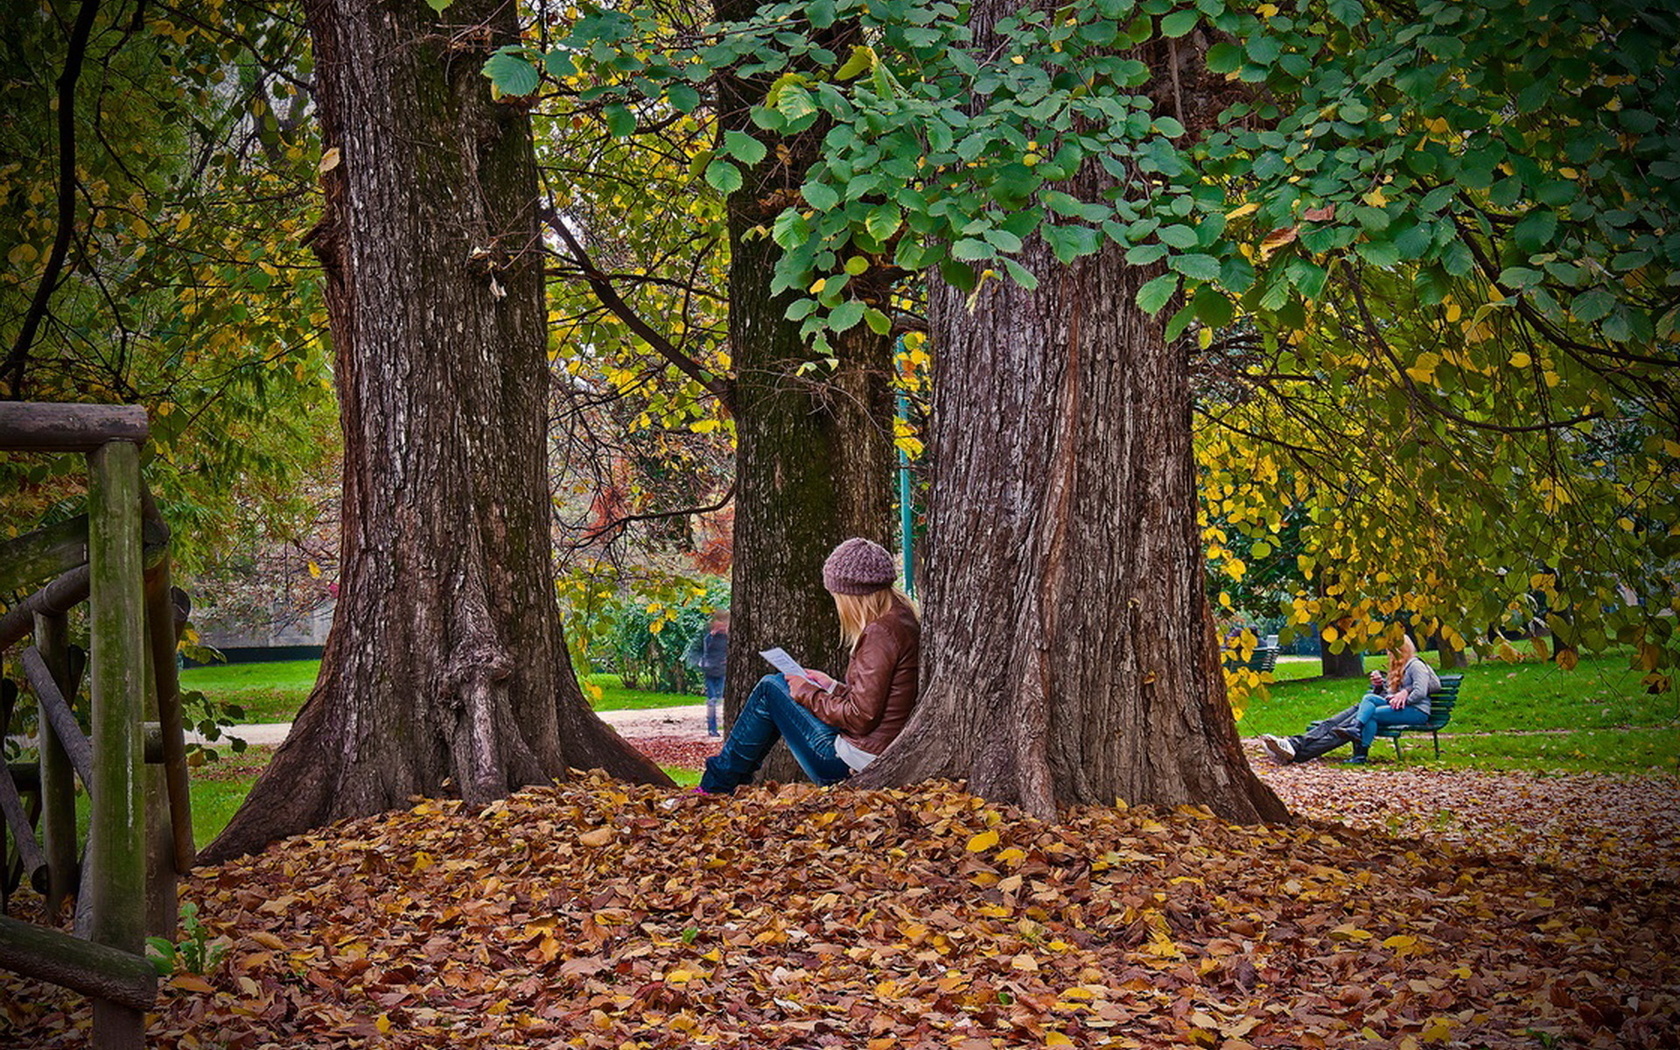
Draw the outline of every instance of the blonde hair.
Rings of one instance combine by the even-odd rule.
[[[1402,635],[1399,643],[1388,650],[1389,660],[1387,675],[1389,689],[1393,691],[1399,688],[1405,666],[1418,655],[1418,649],[1411,635]]]
[[[868,625],[885,616],[898,603],[909,609],[913,616],[917,615],[915,607],[908,597],[895,586],[888,586],[864,595],[855,595],[832,592],[841,625],[841,638],[849,650],[855,649]]]

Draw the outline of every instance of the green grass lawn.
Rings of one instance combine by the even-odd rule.
[[[244,717],[237,720],[242,724],[290,722],[309,695],[319,670],[319,660],[301,660],[267,663],[223,664],[184,670],[180,675],[182,689],[200,691],[213,700],[220,700],[240,706]],[[700,695],[625,690],[618,675],[596,674],[587,677],[586,682],[601,688],[603,696],[592,704],[595,710],[639,709],[691,705],[705,702]]]
[[[618,675],[608,674],[592,674],[585,679],[586,683],[601,688],[603,692],[601,699],[592,703],[594,710],[642,709],[705,704],[704,696],[699,694],[672,693],[633,691],[624,688]]]
[[[1645,692],[1639,672],[1628,669],[1626,656],[1583,658],[1575,670],[1566,672],[1551,663],[1486,661],[1462,669],[1464,680],[1449,731],[1461,733],[1675,726],[1680,718],[1680,701],[1674,695],[1652,696]],[[1253,699],[1238,726],[1243,735],[1298,732],[1310,721],[1322,718],[1356,702],[1367,691],[1364,679],[1327,680],[1318,678],[1318,659],[1301,662],[1278,662],[1277,681],[1269,687],[1270,697]],[[1372,656],[1365,661],[1368,670],[1381,669],[1385,658]]]
[[[1582,659],[1572,672],[1535,660],[1510,663],[1494,660],[1475,663],[1462,670],[1464,680],[1439,763],[1445,766],[1545,771],[1666,772],[1680,771],[1680,702],[1674,695],[1652,696],[1645,692],[1640,673],[1629,669],[1625,655]],[[1357,701],[1366,692],[1363,679],[1323,680],[1318,659],[1280,662],[1268,697],[1253,699],[1238,726],[1240,735],[1290,734]],[[1407,761],[1436,762],[1428,735],[1413,733],[1401,740]],[[1371,752],[1373,759],[1394,761],[1393,743],[1379,740]],[[1382,668],[1385,657],[1367,657],[1366,670]]]
[[[1408,765],[1543,772],[1680,773],[1680,727],[1674,697],[1649,697],[1622,657],[1584,659],[1574,672],[1563,672],[1551,664],[1486,662],[1469,666],[1441,758],[1436,760],[1427,735],[1410,734],[1402,741]],[[280,663],[214,666],[183,672],[183,685],[245,705],[249,721],[287,721],[308,694],[318,668],[315,660]],[[1362,680],[1318,680],[1318,660],[1281,661],[1269,697],[1254,699],[1238,727],[1242,735],[1298,732],[1310,721],[1341,709],[1364,693]],[[199,767],[192,774],[194,839],[201,848],[225,827],[273,753],[270,747],[256,747]],[[596,709],[650,708],[700,703],[695,695],[629,692],[615,675],[594,675],[588,680],[604,690]],[[1371,753],[1378,766],[1395,764],[1392,743],[1378,740]],[[669,767],[664,771],[684,788],[698,782],[699,772]],[[1383,657],[1369,657],[1366,669],[1380,668]],[[77,799],[85,829],[86,795]]]
[[[182,670],[180,677],[182,691],[200,691],[209,698],[237,705],[243,709],[242,723],[290,722],[307,697],[315,682],[320,667],[318,659],[264,663],[219,664]]]
[[[1441,758],[1436,760],[1427,735],[1410,734],[1402,741],[1408,765],[1545,772],[1676,773],[1680,768],[1680,702],[1673,696],[1649,697],[1623,655],[1584,659],[1572,673],[1540,661],[1476,663],[1464,670],[1465,680]],[[1363,680],[1322,680],[1319,660],[1282,658],[1268,696],[1254,699],[1238,724],[1241,735],[1289,734],[1356,701],[1366,691]],[[316,660],[214,666],[183,671],[182,685],[245,707],[246,722],[289,721],[312,687],[319,666]],[[226,825],[273,750],[255,747],[193,771],[194,837],[202,847]],[[597,674],[586,680],[604,691],[596,710],[681,706],[704,702],[696,695],[627,691],[616,675]],[[1371,752],[1378,765],[1394,764],[1393,744],[1380,740]],[[665,769],[680,786],[697,783],[698,771]],[[1383,656],[1367,657],[1367,670],[1383,667]]]

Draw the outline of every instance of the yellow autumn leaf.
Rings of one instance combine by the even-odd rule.
[[[1070,1047],[1075,1045],[1073,1041],[1066,1035],[1059,1031],[1051,1030],[1046,1034],[1045,1047]]]
[[[1529,367],[1532,363],[1532,359],[1530,355],[1525,352],[1520,351],[1512,355],[1509,362],[1512,367],[1520,369]]]
[[[1419,356],[1414,365],[1406,370],[1408,376],[1420,383],[1429,383],[1433,381],[1436,369],[1441,361],[1440,356],[1432,352],[1425,352]]]
[[[1452,1022],[1447,1017],[1436,1016],[1427,1022],[1421,1034],[1424,1042],[1446,1042],[1451,1038]]]
[[[972,836],[968,841],[966,849],[970,852],[981,852],[995,847],[999,841],[999,835],[995,829],[990,829]]]

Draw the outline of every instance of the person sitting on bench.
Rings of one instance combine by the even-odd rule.
[[[1419,657],[1417,648],[1410,635],[1403,635],[1399,644],[1389,650],[1389,669],[1381,684],[1362,699],[1356,716],[1358,724],[1354,753],[1345,763],[1360,764],[1366,763],[1368,750],[1380,727],[1394,725],[1422,726],[1429,721],[1430,709],[1429,694],[1442,690],[1442,683],[1434,670]],[[1340,729],[1341,733],[1353,737],[1354,730]]]
[[[1351,737],[1340,733],[1342,729],[1356,730],[1360,704],[1356,703],[1327,718],[1313,723],[1301,733],[1286,737],[1264,734],[1259,738],[1268,757],[1281,764],[1305,762],[1318,758],[1349,742]],[[1381,673],[1374,670],[1371,674],[1373,690],[1380,684]]]
[[[1259,738],[1268,757],[1281,764],[1311,761],[1347,743],[1362,740],[1360,713],[1368,707],[1374,711],[1380,705],[1387,706],[1396,690],[1387,679],[1395,673],[1396,660],[1402,654],[1410,653],[1399,664],[1401,690],[1417,689],[1427,675],[1427,693],[1440,691],[1440,682],[1434,671],[1417,656],[1415,644],[1406,636],[1400,646],[1390,652],[1390,668],[1387,675],[1380,671],[1370,671],[1370,691],[1364,699],[1310,726],[1300,734],[1284,737],[1267,734]],[[1419,725],[1427,720],[1429,708],[1425,692],[1421,709],[1422,718],[1412,715],[1400,715],[1395,720]],[[1361,760],[1381,723],[1374,723],[1363,748],[1356,746],[1354,759]],[[1413,675],[1409,683],[1406,677],[1408,671]]]

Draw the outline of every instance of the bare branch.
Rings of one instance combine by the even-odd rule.
[[[76,172],[75,90],[86,55],[88,42],[99,5],[98,0],[83,0],[69,38],[64,68],[57,81],[59,168],[57,232],[42,275],[18,335],[5,361],[4,372],[9,373],[11,396],[21,399],[28,357],[40,324],[47,312],[51,295],[58,285],[73,233],[78,185]]]

